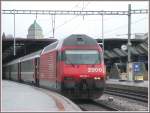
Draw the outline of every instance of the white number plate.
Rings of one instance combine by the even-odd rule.
[[[91,72],[102,72],[102,68],[88,68],[88,72],[90,73]]]

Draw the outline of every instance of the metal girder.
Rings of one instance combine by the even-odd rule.
[[[118,55],[119,55],[120,57],[125,56],[127,55],[125,54],[124,53],[121,49],[117,48],[114,48],[113,51]]]
[[[36,14],[40,15],[38,14],[43,15],[128,15],[128,11],[77,11],[61,10],[2,10],[2,14],[34,14],[38,15]],[[148,9],[140,9],[138,10],[131,10],[131,13],[129,14],[146,14],[148,13]]]

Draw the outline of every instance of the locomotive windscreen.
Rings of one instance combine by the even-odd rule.
[[[68,64],[99,64],[100,62],[100,58],[101,60],[99,52],[96,50],[66,50],[65,53],[65,63]]]

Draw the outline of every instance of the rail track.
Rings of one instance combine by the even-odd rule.
[[[147,104],[148,100],[148,94],[143,92],[134,92],[129,90],[125,90],[112,88],[106,88],[104,92],[105,94],[116,95],[114,96],[119,96],[132,99],[139,101],[146,102]]]
[[[73,100],[73,102],[74,102],[84,111],[120,111],[120,110],[111,106],[109,106],[103,103],[97,102],[93,100]]]

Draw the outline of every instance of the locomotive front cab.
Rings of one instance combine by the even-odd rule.
[[[74,91],[74,93],[79,95],[79,96],[83,95],[82,96],[87,98],[87,96],[89,96],[94,97],[92,96],[97,94],[95,93],[98,91],[103,91],[105,78],[104,79],[105,71],[104,65],[103,63],[102,52],[98,52],[100,51],[94,49],[89,50],[73,49],[68,49],[63,52],[63,89],[66,90]],[[85,95],[85,94],[89,94],[86,96]],[[82,93],[85,92],[87,93]],[[99,94],[98,95],[99,97]]]
[[[83,98],[87,99],[88,98],[95,98],[100,97],[104,89],[105,79],[105,67],[103,57],[102,50],[95,40],[90,37],[89,37],[86,35],[72,35],[67,38],[64,41],[61,48],[61,65],[62,89],[65,95],[69,95],[69,97],[78,98],[82,99]]]

